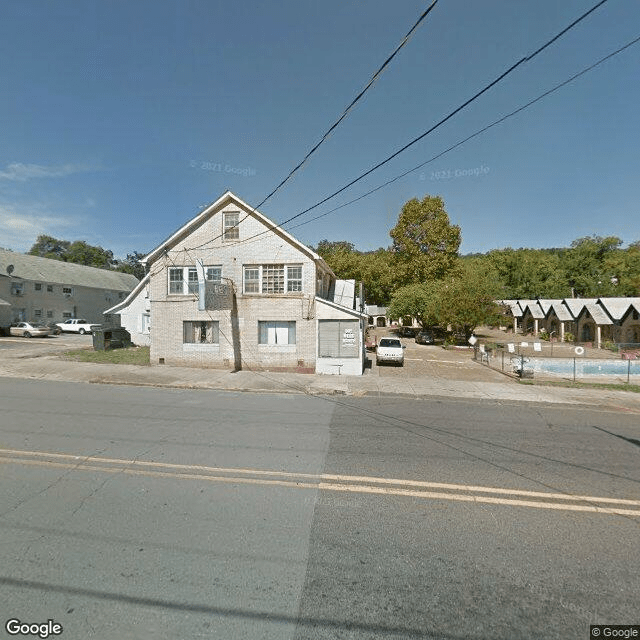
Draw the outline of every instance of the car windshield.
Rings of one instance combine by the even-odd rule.
[[[381,347],[401,347],[401,343],[399,339],[382,338],[379,343]]]

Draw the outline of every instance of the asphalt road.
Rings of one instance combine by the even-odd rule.
[[[336,399],[298,396],[106,386],[0,379],[0,470],[3,491],[0,495],[0,619],[42,622],[51,619],[63,626],[62,638],[172,638],[445,638],[450,639],[589,638],[589,623],[638,624],[640,606],[640,432],[637,415],[545,405],[450,400]]]

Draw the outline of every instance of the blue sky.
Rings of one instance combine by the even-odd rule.
[[[81,239],[113,250],[116,256],[149,251],[227,189],[256,206],[316,142],[387,57],[428,4],[416,1],[356,0],[229,2],[210,0],[55,0],[5,0],[0,8],[0,246],[26,252],[41,232],[68,240]],[[640,47],[639,43],[518,115],[371,196],[311,223],[287,229],[311,246],[322,239],[350,241],[363,251],[390,245],[389,231],[405,201],[428,194],[443,196],[451,221],[462,226],[462,253],[483,252],[495,248],[568,246],[573,239],[590,234],[621,236],[625,243],[639,240]],[[596,0],[486,0],[441,0],[369,92],[299,173],[260,209],[277,223],[316,203],[430,127],[524,55],[530,53],[594,4]],[[610,0],[577,27],[424,140],[346,192],[293,223],[299,224],[355,197],[433,156],[640,35],[640,4],[635,0]]]

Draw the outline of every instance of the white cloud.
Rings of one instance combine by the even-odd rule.
[[[34,164],[14,163],[9,163],[4,171],[0,171],[0,179],[21,182],[36,178],[64,177],[65,176],[90,170],[89,166],[69,164],[54,166],[46,166]]]
[[[0,204],[0,227],[3,231],[0,237],[0,246],[18,251],[26,251],[32,246],[38,235],[43,234],[56,236],[60,232],[64,233],[70,227],[76,225],[77,221],[71,218],[67,218],[54,216],[37,207],[31,207],[29,211],[17,211],[14,207]]]

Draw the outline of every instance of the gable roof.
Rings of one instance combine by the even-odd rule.
[[[579,315],[583,315],[589,313],[597,325],[612,325],[613,321],[602,308],[602,307],[595,302],[586,302],[582,310]]]
[[[592,298],[568,298],[563,301],[567,308],[568,308],[574,319],[577,318],[580,313],[584,307],[588,303],[596,303],[598,299]]]
[[[103,269],[47,258],[0,249],[0,275],[7,276],[7,266],[12,265],[13,269],[10,275],[14,279],[21,280],[39,281],[45,283],[80,286],[120,291],[129,291],[137,285],[138,279],[133,275],[111,270]]]
[[[520,301],[520,305],[523,311],[523,315],[528,309],[531,316],[535,319],[541,319],[545,317],[545,314],[541,306],[537,300],[523,300],[525,301]]]
[[[198,215],[178,229],[139,262],[146,264],[152,262],[166,249],[170,248],[177,242],[186,237],[226,205],[230,203],[234,203],[267,227],[271,231],[277,234],[299,250],[315,261],[320,263],[331,273],[335,275],[323,258],[285,231],[277,224],[249,205],[233,193],[227,190],[215,201],[209,205]]]
[[[628,311],[630,306],[634,306],[636,310],[640,310],[640,297],[617,297],[613,298],[598,298],[598,304],[604,308],[613,320],[620,321]]]
[[[147,273],[138,283],[134,289],[128,294],[126,298],[107,310],[103,311],[103,315],[111,314],[116,313],[127,307],[136,297],[139,293],[149,281],[150,277],[150,273]]]
[[[555,314],[559,321],[564,322],[569,321],[573,321],[574,318],[569,309],[564,304],[562,300],[556,300],[551,303],[546,313],[546,318],[549,318],[552,312]]]

